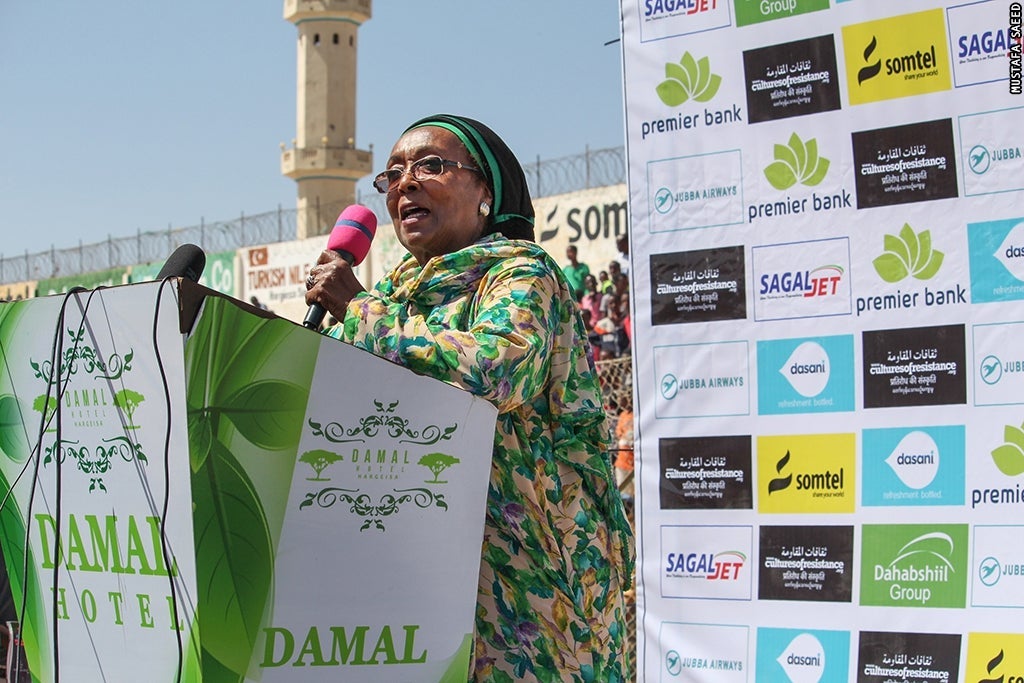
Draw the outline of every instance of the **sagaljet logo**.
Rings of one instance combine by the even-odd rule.
[[[884,253],[873,261],[874,268],[880,277],[887,282],[896,283],[911,275],[918,280],[928,280],[935,276],[941,267],[944,257],[944,253],[933,248],[929,229],[916,234],[909,224],[905,224],[898,235],[884,235]]]
[[[858,72],[857,80],[859,85],[870,79],[876,77],[881,71],[881,60],[879,59],[861,68]],[[864,61],[868,62],[874,54],[878,44],[877,37],[872,36],[871,40],[864,50],[863,55]]]
[[[722,81],[720,76],[712,73],[708,57],[703,57],[697,60],[687,51],[678,62],[669,62],[665,64],[666,79],[656,87],[656,92],[663,103],[671,107],[677,107],[691,99],[700,102],[709,102],[717,93]]]
[[[805,142],[794,132],[790,137],[787,145],[774,144],[774,161],[764,169],[764,174],[769,183],[777,190],[786,190],[798,182],[806,186],[815,186],[821,183],[827,174],[830,164],[827,158],[818,155],[817,140],[813,138]]]
[[[828,353],[819,343],[812,341],[806,341],[796,347],[779,371],[797,393],[807,398],[818,396],[826,387],[830,378],[830,365]]]
[[[674,578],[704,578],[708,580],[738,580],[740,570],[744,565],[747,559],[746,554],[738,550],[729,550],[716,553],[668,553],[666,569],[666,576]]]

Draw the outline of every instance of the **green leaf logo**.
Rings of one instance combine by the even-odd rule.
[[[697,60],[687,51],[678,61],[666,63],[665,68],[666,79],[656,87],[656,92],[663,103],[671,107],[679,106],[692,98],[698,102],[708,102],[716,95],[721,84],[721,76],[711,73],[708,57]]]
[[[1007,476],[1016,476],[1024,473],[1024,429],[1011,425],[1005,425],[1004,430],[1004,444],[995,449],[991,453],[994,462],[999,470]]]
[[[774,144],[774,161],[764,169],[764,176],[776,190],[786,190],[799,182],[807,186],[817,186],[827,174],[830,164],[830,160],[819,156],[816,139],[810,139],[805,143],[794,132],[789,139],[788,145]]]
[[[908,223],[904,225],[898,236],[886,234],[884,238],[884,253],[872,261],[876,271],[886,282],[893,283],[898,282],[910,275],[920,280],[928,280],[935,276],[941,267],[945,254],[932,248],[930,231],[926,230],[916,234]]]

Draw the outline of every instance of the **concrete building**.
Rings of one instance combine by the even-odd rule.
[[[356,73],[359,26],[371,17],[372,0],[284,0],[284,18],[296,25],[298,33],[297,58],[297,131],[291,147],[282,145],[281,173],[297,181],[297,218],[296,235],[299,239],[329,233],[339,213],[346,206],[355,202],[355,182],[372,171],[372,150],[357,150],[355,143],[356,121]]]

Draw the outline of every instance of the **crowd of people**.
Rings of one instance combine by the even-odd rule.
[[[576,245],[568,245],[566,252],[567,264],[562,268],[572,288],[586,325],[595,360],[601,361],[630,355],[632,339],[629,294],[629,269],[628,240],[626,235],[620,235],[617,239],[618,255],[607,264],[607,269],[593,273],[587,263],[580,261]]]
[[[607,265],[607,269],[594,274],[587,263],[579,260],[578,246],[570,244],[566,250],[567,262],[562,268],[572,288],[586,326],[589,339],[601,378],[612,446],[611,457],[618,486],[627,507],[631,504],[633,488],[633,417],[631,387],[621,387],[623,372],[612,364],[603,362],[631,356],[632,330],[630,313],[629,274],[630,263],[628,237],[624,234],[616,238],[617,255]]]

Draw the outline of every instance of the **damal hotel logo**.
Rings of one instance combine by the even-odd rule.
[[[951,76],[944,18],[941,8],[848,26],[842,29],[849,101],[854,105],[951,89]]]

